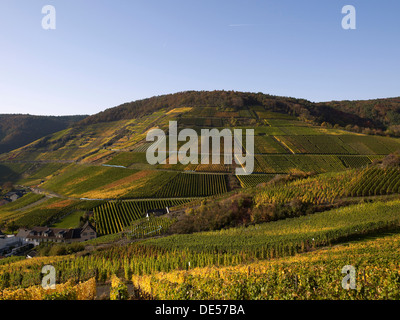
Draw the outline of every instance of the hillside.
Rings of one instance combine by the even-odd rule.
[[[350,132],[339,126],[319,125],[315,122],[293,115],[291,109],[277,100],[273,106],[265,101],[275,98],[259,94],[266,100],[259,105],[260,100],[235,100],[236,93],[209,93],[185,93],[151,99],[134,103],[138,107],[119,107],[88,118],[64,130],[49,135],[20,148],[0,156],[0,182],[4,183],[9,181],[54,197],[29,210],[16,212],[5,210],[0,220],[6,225],[19,226],[37,224],[45,225],[60,218],[63,212],[79,211],[86,207],[85,201],[89,199],[107,202],[107,205],[88,203],[88,209],[93,210],[101,234],[113,234],[121,231],[135,221],[140,219],[145,211],[154,207],[179,206],[184,207],[186,203],[210,197],[215,197],[264,184],[281,176],[301,171],[306,177],[317,175],[311,185],[331,188],[322,174],[339,174],[344,171],[344,177],[363,176],[349,171],[370,166],[390,154],[400,150],[400,139]],[[253,175],[237,176],[235,170],[238,164],[202,164],[203,154],[198,160],[199,164],[163,164],[149,165],[145,154],[151,143],[146,141],[146,134],[152,128],[158,127],[168,132],[169,121],[178,121],[178,128],[191,128],[195,130],[232,128],[239,129],[254,129],[255,154]],[[325,205],[337,196],[305,193],[305,189],[314,190],[309,187],[293,186],[290,191],[281,190],[277,187],[270,192],[268,188],[254,200],[268,207],[271,199],[283,198]],[[345,180],[339,185],[333,184],[332,188],[337,192],[349,186],[350,181]],[[130,203],[120,203],[113,209],[116,202],[124,200]],[[204,100],[195,100],[203,95],[209,97]],[[320,200],[310,200],[306,197],[319,197]],[[258,212],[258,216],[264,217],[266,212]],[[266,219],[252,217],[253,221]],[[245,139],[241,147],[247,148]],[[175,101],[178,107],[173,106],[171,101]],[[103,117],[108,113],[112,118]],[[44,209],[47,215],[40,214]],[[179,142],[178,148],[185,143]]]
[[[365,119],[373,119],[382,126],[388,129],[391,134],[399,134],[400,130],[400,97],[395,98],[380,99],[361,101],[335,101],[318,104],[318,107],[329,107],[346,113],[355,115]]]
[[[72,153],[65,159],[66,154],[60,154],[59,150],[70,151],[72,146],[79,147],[79,153],[84,157],[83,148],[92,153],[96,149],[114,146],[116,141],[129,140],[131,145],[143,139],[145,131],[153,126],[164,125],[170,120],[178,120],[183,127],[205,127],[214,122],[210,127],[245,126],[267,126],[268,113],[275,114],[275,118],[299,120],[311,125],[337,128],[358,133],[372,133],[397,135],[399,131],[399,99],[385,99],[369,101],[314,103],[307,100],[267,95],[262,93],[249,93],[229,91],[190,91],[155,97],[124,104],[85,118],[79,117],[43,117],[3,115],[0,119],[0,153],[35,142],[22,150],[30,150],[29,155],[25,152],[19,157],[28,160],[39,150],[52,151],[53,155],[61,160],[76,160]],[[52,137],[40,138],[67,128],[73,123],[73,127]],[[191,115],[188,111],[183,113],[184,108],[198,114]],[[194,122],[188,119],[198,118]],[[162,112],[171,116],[167,118]],[[182,110],[176,113],[172,110]]]
[[[42,116],[22,115],[0,114],[0,154],[16,149],[50,134],[63,130],[86,117],[87,116],[64,116],[60,117]]]
[[[36,226],[75,228],[88,220],[96,227],[98,238],[85,243],[42,245],[35,249],[39,257],[27,261],[14,256],[0,265],[0,288],[9,299],[25,297],[39,285],[38,271],[44,264],[51,264],[59,270],[57,281],[73,290],[78,283],[83,281],[104,286],[117,276],[124,282],[134,284],[136,299],[158,299],[164,297],[175,299],[205,298],[203,292],[214,298],[244,299],[377,298],[399,298],[398,248],[400,176],[400,139],[351,131],[342,126],[348,123],[368,124],[371,120],[326,106],[318,106],[309,102],[256,94],[214,93],[184,93],[145,100],[108,110],[0,156],[0,183],[10,181],[29,192],[22,197],[0,207],[0,230],[9,233]],[[149,165],[145,155],[151,143],[146,141],[146,133],[153,128],[161,128],[168,134],[169,121],[177,121],[179,129],[191,128],[198,132],[203,129],[254,129],[254,173],[242,176],[235,174],[238,164],[170,163],[168,152],[166,164]],[[357,268],[358,286],[356,291],[340,291],[341,268],[349,263]],[[249,148],[244,138],[241,144],[242,151]],[[153,215],[154,210],[163,210],[163,216]],[[186,142],[179,140],[178,149]],[[198,161],[209,156],[203,153]],[[272,272],[265,277],[266,269]]]
[[[376,113],[370,112],[363,112],[363,106],[370,106],[371,102],[365,101],[360,101],[356,103],[361,107],[353,110],[349,108],[345,108],[346,102],[316,104],[306,100],[287,97],[282,97],[259,93],[228,91],[188,91],[178,93],[154,97],[128,103],[112,108],[83,120],[80,124],[89,124],[130,119],[139,117],[159,110],[163,108],[166,109],[184,107],[211,107],[228,108],[234,111],[244,110],[251,106],[257,105],[262,106],[269,111],[287,114],[311,121],[315,121],[318,124],[326,122],[343,126],[347,125],[373,128],[380,129],[385,128],[385,126],[398,124],[394,118],[381,119],[382,117],[376,117]],[[385,104],[389,110],[394,114],[399,114],[398,105],[398,99],[388,99],[379,101]]]

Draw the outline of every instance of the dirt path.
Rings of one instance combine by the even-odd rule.
[[[16,210],[18,212],[26,210],[41,204],[49,199],[49,197],[45,196],[45,197],[39,200],[24,207]]]

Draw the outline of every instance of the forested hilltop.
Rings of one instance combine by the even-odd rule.
[[[314,103],[304,99],[274,96],[262,93],[257,93],[230,91],[188,91],[159,96],[127,103],[106,110],[81,121],[79,125],[93,124],[103,122],[132,119],[147,115],[161,109],[170,109],[182,107],[214,107],[224,109],[229,108],[233,111],[243,110],[247,107],[257,105],[262,106],[267,110],[274,112],[282,113],[297,117],[301,120],[307,120],[319,125],[325,122],[328,125],[345,127],[349,130],[361,132],[364,128],[370,133],[400,135],[400,98],[396,98],[360,101],[338,101],[319,103]]]
[[[356,115],[365,119],[375,119],[380,125],[388,130],[390,135],[391,134],[399,135],[400,129],[400,97],[392,98],[368,100],[344,101],[335,101],[317,104],[321,107],[327,106],[346,113]]]
[[[15,114],[0,114],[0,153],[4,153],[16,149],[32,142],[45,136],[65,129],[74,123],[83,119],[88,116],[62,116],[58,117],[52,116],[39,116]]]

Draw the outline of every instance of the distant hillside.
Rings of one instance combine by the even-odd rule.
[[[400,98],[365,101],[350,101],[319,103],[315,103],[302,99],[274,96],[261,93],[238,92],[232,91],[188,91],[149,98],[124,104],[104,111],[83,120],[80,124],[90,124],[120,120],[124,120],[136,118],[146,115],[163,108],[170,109],[180,107],[204,107],[231,108],[235,110],[242,110],[249,106],[260,105],[271,111],[292,115],[304,120],[314,121],[317,125],[326,122],[333,125],[337,124],[343,127],[348,126],[355,126],[383,131],[393,126],[400,125]]]
[[[63,116],[59,117],[49,116],[15,115],[7,114],[0,114],[0,153],[4,153],[15,149],[21,147],[45,136],[65,129],[72,125],[88,116]]]
[[[335,101],[317,104],[318,107],[322,107],[333,108],[341,111],[345,113],[355,115],[364,119],[373,119],[383,127],[395,131],[400,131],[400,97],[393,98],[359,101]]]

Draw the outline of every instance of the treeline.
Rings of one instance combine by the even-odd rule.
[[[245,109],[250,106],[264,106],[267,110],[280,113],[292,115],[316,124],[321,124],[324,122],[343,127],[348,125],[380,130],[387,129],[388,125],[396,124],[397,119],[395,115],[398,114],[396,99],[388,99],[386,104],[391,111],[392,117],[387,121],[373,113],[363,113],[361,108],[354,110],[348,110],[338,103],[315,103],[302,99],[274,96],[262,93],[239,92],[233,91],[187,91],[173,94],[164,95],[136,101],[124,104],[104,111],[83,120],[77,125],[84,125],[102,122],[114,121],[127,119],[138,118],[164,108],[169,109],[181,107],[211,107],[228,108],[231,110],[240,110]],[[364,104],[369,105],[368,100]]]
[[[365,119],[374,119],[384,125],[389,126],[400,126],[400,97],[396,98],[379,99],[371,100],[345,101],[335,101],[324,103],[318,104],[318,106],[327,106],[344,112],[350,114],[356,115]]]
[[[14,190],[14,186],[12,182],[6,182],[1,185],[0,186],[0,197]]]
[[[163,108],[170,109],[181,107],[214,107],[231,108],[237,110],[241,110],[247,106],[258,105],[267,105],[273,111],[285,113],[291,112],[291,108],[284,103],[286,99],[258,93],[247,93],[231,91],[187,91],[173,94],[163,95],[123,104],[119,106],[109,109],[87,118],[80,122],[81,125],[136,118],[152,113]]]
[[[243,193],[239,193],[222,201],[214,202],[205,201],[198,207],[189,209],[169,228],[168,233],[173,234],[188,234],[207,231],[213,231],[251,225],[297,217],[327,210],[349,204],[345,202],[339,202],[334,205],[319,205],[303,202],[298,199],[294,199],[288,203],[266,204],[258,206],[256,200],[253,195]]]

